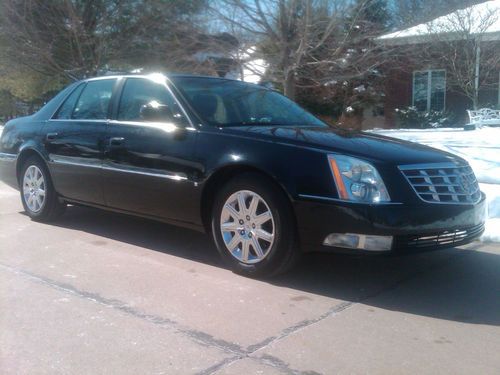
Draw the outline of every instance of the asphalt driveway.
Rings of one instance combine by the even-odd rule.
[[[475,243],[465,248],[395,258],[351,257],[327,254],[308,254],[294,272],[271,281],[258,281],[237,276],[223,267],[209,237],[195,232],[145,220],[81,207],[71,207],[58,222],[47,224],[33,222],[24,214],[17,192],[0,183],[0,374],[268,374],[405,373],[500,374],[500,245]]]

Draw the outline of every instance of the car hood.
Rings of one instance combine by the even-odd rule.
[[[324,127],[308,127],[268,126],[245,126],[243,127],[232,127],[222,128],[225,133],[246,137],[256,138],[268,141],[291,144],[300,147],[309,147],[321,149],[328,152],[339,153],[377,162],[389,163],[395,165],[444,162],[463,162],[462,159],[452,154],[419,144],[379,135],[357,131],[353,131]]]

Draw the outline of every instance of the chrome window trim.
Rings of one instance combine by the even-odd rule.
[[[149,122],[131,121],[109,120],[106,125],[117,126],[117,125],[124,126],[139,126],[158,129],[163,130],[166,132],[172,132],[179,129],[184,129],[190,131],[197,130],[193,127],[186,127],[177,125],[172,122]]]
[[[109,119],[51,119],[48,121],[63,122],[97,122],[101,123],[105,122],[105,123],[109,122]]]

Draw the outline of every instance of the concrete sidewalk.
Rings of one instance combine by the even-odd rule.
[[[500,246],[475,243],[467,249],[455,249],[403,257],[350,257],[327,254],[308,254],[293,273],[269,281],[258,281],[237,276],[223,267],[208,236],[146,220],[79,207],[70,207],[60,221],[50,224],[35,223],[23,214],[18,192],[0,184],[0,374],[271,374],[402,373],[499,374],[500,368]]]

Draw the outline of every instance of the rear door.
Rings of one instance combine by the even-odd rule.
[[[104,201],[102,186],[103,139],[110,112],[110,106],[113,90],[116,84],[116,79],[100,79],[86,82],[77,87],[68,97],[52,118],[46,124],[43,129],[44,143],[50,159],[49,165],[55,188],[62,196],[79,201],[102,205]]]
[[[104,180],[104,192],[107,206],[153,216],[191,222],[195,211],[199,216],[191,191],[196,187],[193,178],[199,166],[194,160],[194,148],[197,131],[191,126],[185,113],[173,96],[165,81],[139,77],[125,79],[114,119],[109,122],[106,133],[105,156],[103,168]],[[167,108],[170,115],[163,118],[161,111],[157,117],[145,117],[144,108]]]

